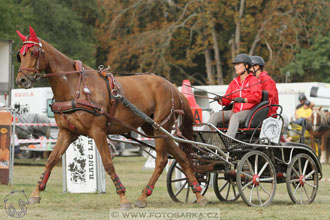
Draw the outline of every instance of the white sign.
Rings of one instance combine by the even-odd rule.
[[[263,122],[260,135],[259,138],[261,139],[266,138],[270,140],[271,142],[275,143],[279,143],[283,121],[279,118],[280,119],[276,119],[274,118],[270,117],[266,119]]]
[[[87,193],[100,191],[99,189],[100,183],[97,182],[103,180],[104,184],[100,184],[105,186],[104,172],[98,172],[100,168],[103,171],[103,167],[97,166],[97,154],[95,142],[90,138],[84,136],[80,136],[77,140],[71,144],[66,152],[65,157],[66,184],[66,191],[73,193]],[[105,187],[101,192],[105,191]]]

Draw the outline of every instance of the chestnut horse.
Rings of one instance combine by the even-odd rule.
[[[17,31],[24,44],[18,53],[18,59],[21,63],[16,80],[17,84],[21,87],[28,88],[32,87],[34,81],[42,76],[48,77],[54,96],[55,101],[58,105],[55,112],[55,119],[59,129],[57,142],[46,164],[45,169],[30,198],[30,203],[40,203],[40,192],[44,190],[51,171],[71,143],[76,140],[79,135],[84,135],[93,138],[100,153],[105,170],[110,175],[119,196],[121,208],[130,208],[131,206],[125,195],[125,188],[121,182],[114,168],[107,143],[107,134],[121,134],[129,132],[134,128],[141,127],[146,134],[161,137],[155,139],[156,159],[156,165],[152,176],[135,203],[137,207],[147,207],[147,196],[150,196],[155,185],[167,162],[168,153],[172,155],[179,163],[184,171],[200,205],[204,205],[208,202],[200,193],[201,189],[194,175],[192,165],[185,150],[186,145],[178,147],[173,140],[165,137],[161,131],[136,115],[120,101],[114,99],[117,93],[133,104],[146,115],[153,119],[155,123],[170,132],[180,112],[183,113],[181,127],[182,135],[191,140],[192,136],[193,116],[188,103],[184,96],[178,91],[176,87],[162,77],[150,74],[145,74],[112,78],[113,82],[107,82],[99,72],[85,65],[79,68],[75,67],[76,62],[60,52],[47,42],[38,38],[30,26],[30,35],[25,36]],[[67,111],[61,111],[70,104],[72,108]],[[74,108],[75,105],[70,103],[81,104],[82,108]],[[107,73],[108,79],[112,74]],[[83,105],[88,106],[85,110]]]
[[[313,112],[311,116],[311,129],[309,130],[311,139],[312,148],[315,149],[315,144],[316,138],[319,138],[321,143],[320,150],[321,148],[321,153],[320,162],[323,163],[330,162],[329,158],[330,156],[330,141],[326,141],[330,138],[330,116],[329,112],[327,112],[321,111],[321,106],[319,109],[313,110]]]

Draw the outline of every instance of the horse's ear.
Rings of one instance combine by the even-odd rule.
[[[26,37],[17,30],[16,31],[17,33],[23,42],[27,41],[26,40]]]
[[[320,106],[318,110],[321,111],[321,110],[323,106]]]
[[[29,40],[32,41],[37,42],[38,44],[39,40],[34,30],[31,26],[29,26],[30,36]]]

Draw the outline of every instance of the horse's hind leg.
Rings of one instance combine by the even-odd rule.
[[[91,132],[91,136],[94,140],[101,156],[103,165],[105,170],[110,176],[115,185],[117,194],[119,195],[120,199],[120,207],[123,209],[129,209],[131,206],[130,202],[127,199],[125,193],[126,190],[116,173],[112,162],[111,155],[107,142],[107,138],[106,136],[105,129],[103,130],[97,127],[96,128],[94,127]]]
[[[144,189],[141,195],[136,202],[136,206],[142,208],[147,206],[147,202],[146,197],[151,195],[154,188],[155,184],[162,172],[167,162],[167,152],[171,154],[178,162],[184,171],[191,186],[192,187],[197,199],[197,202],[202,205],[206,205],[207,201],[201,194],[201,188],[199,185],[191,168],[191,165],[188,159],[186,154],[175,144],[173,140],[167,139],[158,139],[154,142],[156,142],[156,152],[157,154],[156,158],[156,162],[154,171],[147,185]],[[158,135],[163,133],[159,133]]]
[[[167,158],[167,153],[165,148],[168,143],[168,141],[164,139],[157,139],[155,140],[156,150],[156,155],[155,168],[153,173],[147,185],[143,190],[141,195],[139,197],[136,202],[136,206],[142,208],[146,207],[147,206],[147,202],[146,198],[151,195],[155,185],[158,179],[167,163],[168,159]]]
[[[195,194],[197,201],[198,205],[205,205],[208,203],[207,199],[203,197],[201,193],[202,189],[197,180],[192,169],[191,164],[186,153],[181,150],[174,142],[175,141],[170,140],[169,150],[168,151],[176,160],[180,165],[182,168],[188,180],[189,185],[191,186],[192,190]]]
[[[68,147],[77,137],[76,135],[67,130],[61,129],[60,128],[58,135],[58,139],[54,148],[50,155],[46,164],[45,170],[42,174],[42,175],[36,186],[29,199],[29,204],[39,203],[41,198],[40,197],[40,192],[44,190],[46,187],[47,182],[50,175],[51,171],[61,157]]]

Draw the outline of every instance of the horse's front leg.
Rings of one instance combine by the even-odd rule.
[[[106,133],[105,132],[105,128],[104,130],[97,127],[93,128],[90,136],[94,139],[95,142],[101,156],[103,165],[105,170],[110,176],[116,188],[116,191],[120,198],[120,205],[121,209],[129,209],[131,206],[130,202],[127,199],[125,194],[126,190],[124,186],[121,182],[118,176],[115,171],[111,157],[111,153],[108,146]]]
[[[321,140],[321,152],[320,161],[322,164],[327,163],[328,160],[327,149],[326,150],[328,144],[327,143],[327,139],[330,135],[330,130],[326,131],[323,135],[322,133]]]
[[[44,190],[46,187],[47,182],[50,175],[51,171],[68,147],[77,137],[78,136],[74,134],[68,130],[59,128],[58,138],[56,144],[54,148],[49,157],[45,167],[45,171],[43,172],[41,177],[36,186],[29,199],[29,203],[31,204],[40,203],[41,198],[40,197],[40,192]]]

